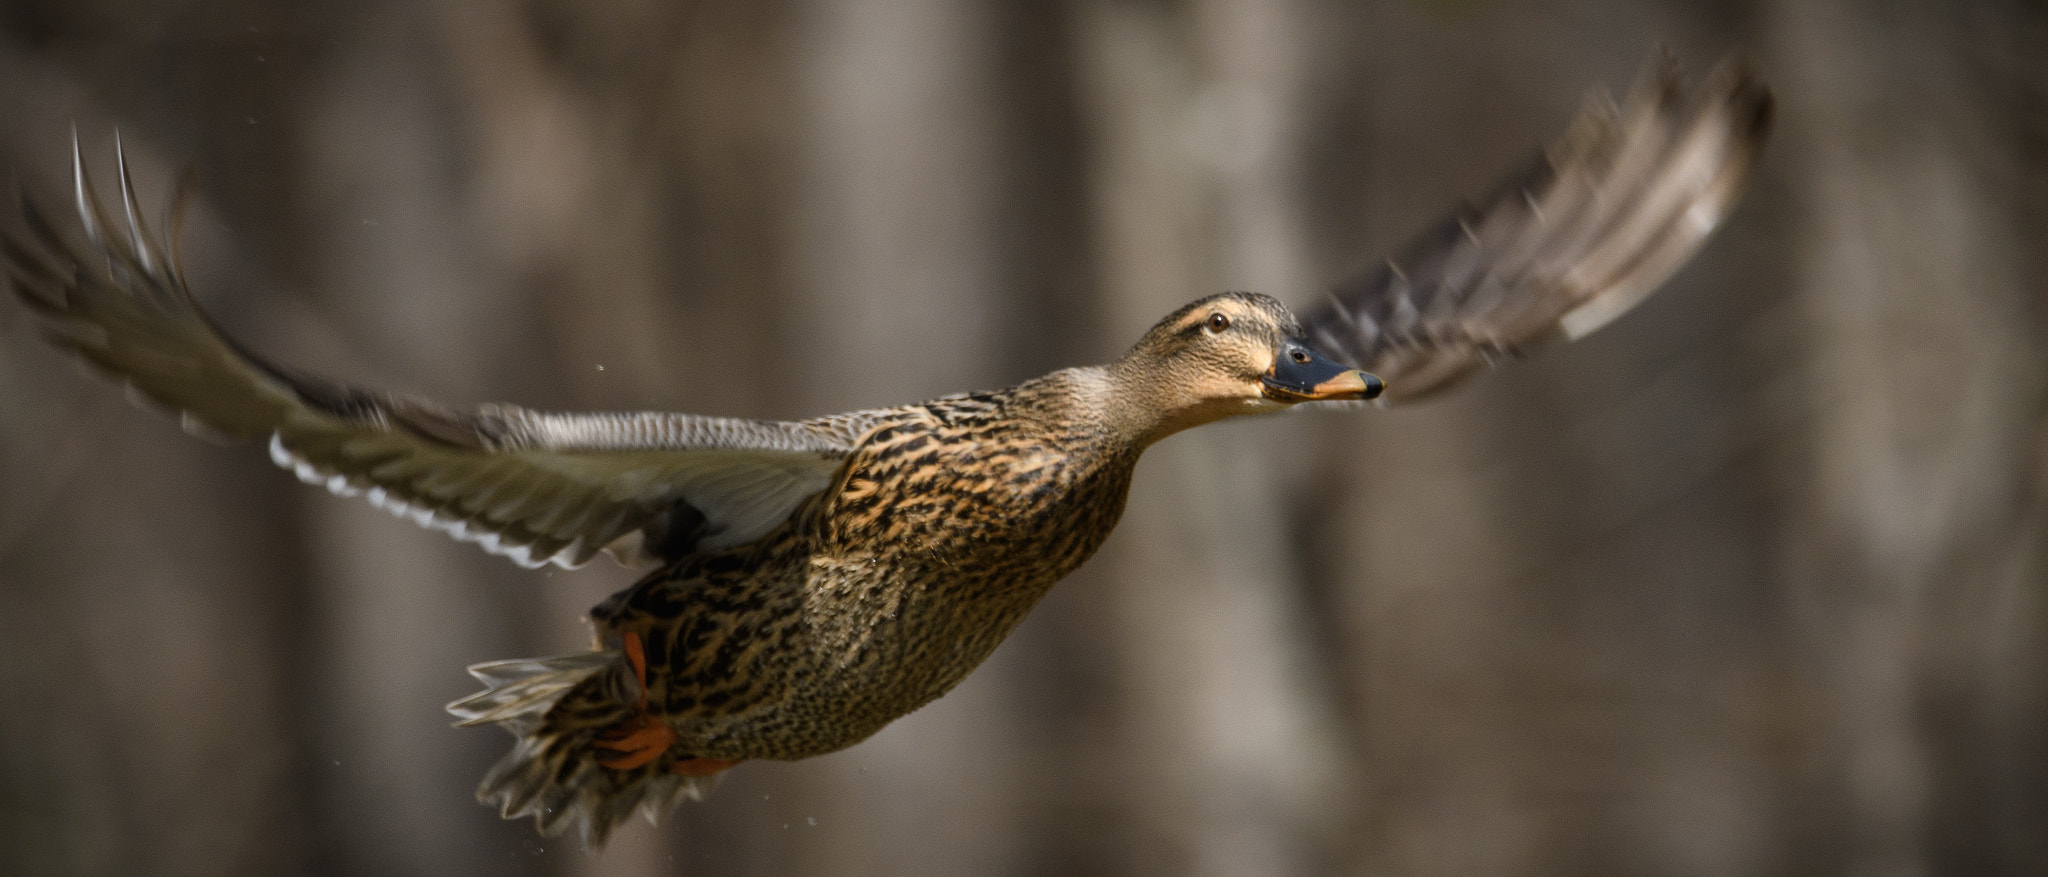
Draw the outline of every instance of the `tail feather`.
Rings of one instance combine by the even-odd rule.
[[[477,791],[478,801],[497,807],[506,819],[533,817],[542,835],[555,836],[576,825],[587,847],[600,847],[616,827],[638,812],[651,823],[686,799],[699,801],[716,785],[716,777],[684,777],[668,771],[664,758],[639,768],[619,770],[601,766],[592,743],[601,732],[633,716],[637,685],[618,650],[557,657],[500,661],[474,665],[468,669],[487,689],[447,705],[459,728],[497,723],[516,736],[515,746],[485,776]]]
[[[449,704],[446,709],[458,718],[457,727],[469,727],[502,722],[517,734],[540,719],[574,687],[617,663],[617,653],[597,651],[582,654],[547,658],[505,660],[472,665],[468,671],[486,686],[486,690]]]

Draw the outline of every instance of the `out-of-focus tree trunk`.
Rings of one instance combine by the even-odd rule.
[[[1343,780],[1338,741],[1329,738],[1320,692],[1304,678],[1297,609],[1292,599],[1280,471],[1291,460],[1267,451],[1291,423],[1196,430],[1149,452],[1119,535],[1101,562],[1116,576],[1114,604],[1124,706],[1116,743],[1126,754],[1121,805],[1132,828],[1117,866],[1138,873],[1307,875],[1327,870],[1326,846],[1341,817],[1329,804]],[[1298,289],[1310,274],[1301,251],[1296,107],[1305,76],[1298,53],[1307,25],[1299,3],[1199,3],[1175,17],[1162,7],[1111,2],[1081,4],[1082,59],[1097,157],[1095,217],[1104,243],[1101,262],[1111,321],[1132,337],[1186,299],[1190,289]]]
[[[2048,674],[2042,659],[2044,462],[2048,462],[2048,346],[2042,337],[2045,227],[2041,215],[2046,21],[1992,17],[1994,7],[1900,6],[1886,19],[1864,17],[1858,3],[1785,3],[1771,32],[1786,91],[1783,160],[1799,182],[1791,192],[1807,219],[1796,240],[1803,327],[1811,345],[1803,396],[1814,401],[1810,426],[1796,448],[1805,478],[1789,486],[1798,527],[1778,534],[1795,646],[1814,687],[1812,753],[1820,777],[1810,799],[1836,815],[1814,826],[1856,874],[2021,873],[2045,865],[2041,705]]]

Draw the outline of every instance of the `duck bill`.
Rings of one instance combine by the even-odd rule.
[[[1272,368],[1265,374],[1262,384],[1263,392],[1267,398],[1283,402],[1370,400],[1384,392],[1385,382],[1372,374],[1340,364],[1316,351],[1300,339],[1289,339],[1281,345]]]

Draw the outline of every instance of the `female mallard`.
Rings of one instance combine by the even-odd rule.
[[[1008,389],[799,422],[763,422],[679,414],[552,414],[495,404],[467,410],[345,388],[270,365],[218,333],[192,301],[176,263],[139,223],[124,162],[120,175],[126,234],[113,233],[73,148],[79,216],[96,255],[87,259],[31,207],[3,250],[20,297],[49,321],[52,339],[214,434],[269,440],[273,458],[305,479],[406,515],[529,565],[580,565],[602,550],[655,562],[654,572],[590,612],[598,647],[585,655],[481,664],[470,669],[489,688],[448,706],[464,725],[503,724],[518,740],[478,791],[509,817],[533,815],[546,834],[576,823],[594,844],[636,810],[654,816],[744,759],[797,759],[847,747],[952,688],[992,651],[1051,586],[1090,557],[1117,523],[1139,454],[1162,437],[1206,422],[1321,402],[1375,399],[1391,378],[1385,399],[1417,399],[1488,362],[1587,333],[1644,297],[1695,250],[1732,203],[1766,133],[1770,97],[1746,69],[1727,66],[1695,92],[1667,64],[1637,88],[1624,108],[1596,102],[1535,165],[1298,321],[1278,300],[1248,292],[1209,296],[1169,314],[1114,364],[1058,371]]]

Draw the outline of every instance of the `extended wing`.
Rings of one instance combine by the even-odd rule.
[[[1603,95],[1592,97],[1561,139],[1485,198],[1466,205],[1374,268],[1337,286],[1329,300],[1302,317],[1307,337],[1318,349],[1387,380],[1386,402],[1405,402],[1436,393],[1484,365],[1523,356],[1549,343],[1580,338],[1637,304],[1691,256],[1732,207],[1769,132],[1772,96],[1746,63],[1722,64],[1699,88],[1690,87],[1668,57],[1637,84],[1620,107]]]
[[[191,297],[174,257],[155,241],[138,218],[124,156],[120,168],[124,232],[115,231],[100,207],[74,143],[74,176],[79,216],[91,245],[85,258],[28,203],[22,205],[26,234],[0,235],[0,251],[19,297],[47,319],[48,337],[155,402],[177,412],[188,428],[234,438],[269,438],[273,459],[306,480],[345,495],[364,494],[371,502],[529,565],[578,566],[603,549],[626,561],[746,542],[776,527],[802,500],[824,488],[867,426],[860,413],[806,422],[771,422],[663,413],[557,414],[498,404],[460,410],[416,399],[349,389],[268,364],[217,330]]]

